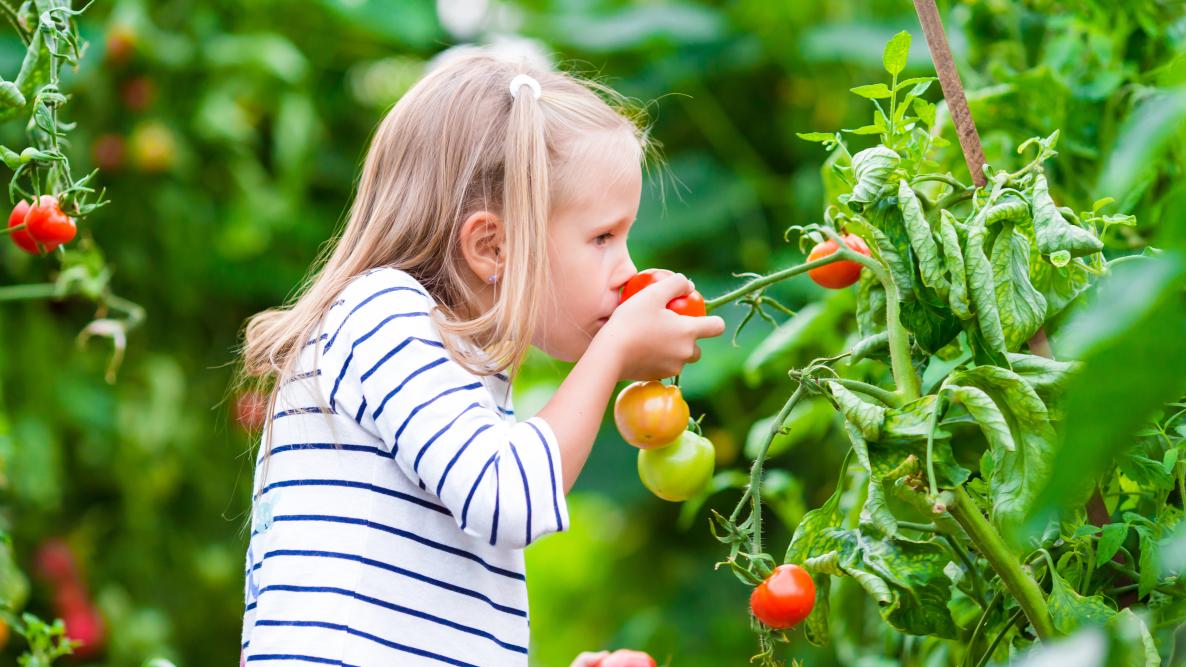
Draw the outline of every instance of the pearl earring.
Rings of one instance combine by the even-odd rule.
[[[497,281],[497,275],[490,275],[488,279],[488,283],[493,284]]]

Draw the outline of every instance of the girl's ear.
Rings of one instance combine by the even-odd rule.
[[[504,241],[502,221],[496,214],[488,211],[478,211],[470,215],[462,224],[459,235],[460,248],[468,266],[478,280],[483,283],[491,284],[501,277],[500,273],[505,265],[505,254],[500,251]]]

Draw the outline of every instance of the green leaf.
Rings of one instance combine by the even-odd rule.
[[[916,195],[913,190],[905,180],[899,180],[898,201],[907,233],[918,263],[922,284],[932,288],[944,300],[948,299],[950,286],[944,274],[944,266],[940,257],[939,250]]]
[[[843,131],[850,134],[861,136],[878,135],[887,132],[886,126],[878,123],[867,125],[852,129],[844,129]]]
[[[866,206],[879,198],[882,190],[891,175],[900,163],[901,159],[898,153],[881,145],[857,152],[852,159],[852,171],[856,182],[847,205],[858,213]]]
[[[1034,205],[1034,217],[1033,221],[1038,248],[1041,254],[1048,255],[1061,251],[1067,251],[1074,258],[1099,252],[1103,247],[1102,242],[1090,231],[1072,224],[1064,218],[1050,196],[1047,182],[1044,175],[1039,174],[1036,178],[1033,191]]]
[[[987,209],[983,214],[985,224],[990,225],[1002,222],[1011,221],[1015,222],[1029,219],[1029,205],[1021,198],[1012,194],[1007,194]]]
[[[1078,594],[1063,578],[1057,571],[1051,570],[1052,588],[1047,604],[1051,617],[1056,628],[1061,634],[1068,634],[1082,626],[1106,623],[1116,614],[1116,610],[1111,607],[1103,596],[1097,595],[1086,597]]]
[[[880,441],[870,443],[869,453],[872,469],[883,478],[893,478],[912,457],[925,465],[927,454],[927,442],[932,412],[937,399],[936,395],[926,395],[899,408],[887,410],[882,427]],[[964,483],[971,473],[957,462],[952,452],[951,433],[937,426],[932,447],[932,459],[937,480],[942,486],[951,487]]]
[[[879,280],[869,271],[862,271],[858,284],[856,315],[859,335],[866,339],[885,332],[886,322],[886,298],[885,291]]]
[[[1034,288],[1029,279],[1029,240],[1013,230],[1012,225],[1006,225],[998,236],[994,244],[991,259],[999,317],[1006,340],[1007,349],[1015,350],[1032,337],[1043,324],[1046,311],[1046,299]]]
[[[894,91],[899,91],[907,87],[912,86],[917,87],[910,94],[917,96],[925,92],[930,84],[938,80],[937,77],[924,76],[926,77],[911,77],[898,82]]]
[[[969,290],[978,326],[984,342],[990,350],[1003,355],[1007,352],[1007,345],[1000,315],[997,309],[993,272],[993,268],[984,251],[986,232],[985,227],[974,225],[968,229],[968,241],[964,257]]]
[[[840,499],[844,491],[844,482],[847,472],[847,457],[838,474],[838,479],[833,493],[821,507],[808,511],[797,525],[782,562],[800,564],[811,558],[823,555],[839,549],[839,542],[828,529],[841,526],[843,519],[843,515],[840,509]]]
[[[1149,595],[1156,585],[1160,574],[1160,530],[1143,525],[1134,525],[1133,528],[1137,531],[1139,539],[1138,595],[1143,598]]]
[[[884,481],[880,475],[875,473],[871,464],[867,445],[859,429],[847,421],[844,427],[851,443],[858,462],[868,473],[867,492],[865,501],[861,511],[859,520],[862,528],[883,536],[893,536],[897,534],[898,524],[888,505]]]
[[[951,560],[947,550],[932,542],[918,542],[902,538],[875,539],[858,531],[830,529],[839,546],[839,566],[859,583],[879,604],[879,613],[890,625],[907,634],[955,638],[958,632],[947,605],[952,593],[951,581],[943,570]]]
[[[808,397],[799,401],[788,416],[780,431],[775,437],[767,451],[767,459],[772,459],[806,441],[816,441],[824,438],[831,423],[834,411],[827,401],[819,397]],[[743,453],[750,459],[755,459],[769,432],[771,425],[777,415],[773,415],[754,422],[748,432]]]
[[[911,36],[909,32],[903,31],[893,37],[886,46],[883,57],[883,64],[887,72],[892,76],[896,76],[902,72],[906,66],[911,44]]]
[[[1011,369],[1030,385],[1050,409],[1062,396],[1074,376],[1082,367],[1081,362],[1067,361],[1060,361],[1037,355],[1010,353],[1007,356]]]
[[[1100,567],[1115,556],[1126,539],[1129,531],[1129,526],[1125,523],[1111,523],[1104,526],[1096,548],[1096,567]]]
[[[811,142],[822,143],[836,141],[836,136],[834,133],[814,132],[808,133],[796,133],[796,136],[801,139]]]
[[[955,373],[950,379],[953,384],[976,387],[988,395],[1006,419],[1012,439],[1016,446],[1012,451],[1001,448],[991,449],[993,469],[989,482],[989,495],[992,505],[992,519],[1007,540],[1014,540],[1021,522],[1050,476],[1056,435],[1050,421],[1045,405],[1037,394],[1022,378],[1008,369],[992,366],[978,366],[972,369]]]
[[[980,427],[990,446],[994,449],[998,448],[1008,451],[1015,451],[1016,447],[1008,423],[998,407],[986,393],[975,387],[966,387],[955,385],[949,385],[947,391],[952,402],[963,406]]]
[[[891,97],[894,93],[883,83],[866,85],[850,88],[851,92],[867,99],[886,99]]]
[[[883,406],[877,405],[866,401],[853,392],[836,382],[827,382],[828,386],[846,420],[856,426],[865,440],[878,441],[881,435],[881,427],[888,409]]]
[[[945,209],[940,212],[939,222],[944,261],[949,277],[950,290],[949,297],[949,304],[954,314],[961,320],[969,320],[974,317],[969,301],[964,258],[957,227],[958,223],[953,215]]]
[[[936,120],[937,109],[935,104],[926,101],[920,98],[915,98],[912,103],[913,110],[920,120],[929,128],[934,127]]]

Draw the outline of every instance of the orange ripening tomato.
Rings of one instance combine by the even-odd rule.
[[[847,287],[855,283],[859,279],[862,266],[858,263],[850,260],[844,260],[825,265],[808,271],[809,277],[822,287],[833,289],[839,289]],[[809,254],[807,260],[809,262],[828,256],[838,251],[839,246],[835,241],[828,239],[816,245]],[[852,250],[866,256],[870,256],[870,250],[863,240],[855,234],[849,234],[844,237],[845,244]]]
[[[663,269],[647,269],[635,275],[624,286],[620,295],[619,304],[623,302],[646,287],[671,275],[673,272]],[[687,316],[703,316],[707,314],[704,297],[698,292],[694,290],[687,295],[675,298],[668,302],[667,308],[679,314]]]
[[[666,446],[677,439],[686,429],[690,415],[689,408],[677,386],[664,384],[657,381],[634,382],[620,392],[615,401],[614,410],[615,422],[622,437],[631,445],[644,449]]]

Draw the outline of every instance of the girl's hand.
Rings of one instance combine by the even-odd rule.
[[[702,338],[720,336],[725,330],[724,320],[717,316],[693,317],[679,315],[667,309],[666,304],[672,299],[689,294],[695,287],[683,274],[673,274],[645,288],[617,307],[593,340],[605,343],[618,364],[620,380],[655,380],[680,374],[684,365],[700,359],[700,350],[695,341]]]

